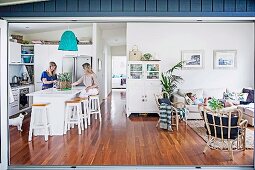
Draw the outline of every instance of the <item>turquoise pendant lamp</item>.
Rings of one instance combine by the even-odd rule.
[[[77,40],[76,36],[75,35],[72,31],[68,30],[69,31],[66,31],[62,34],[58,49],[58,50],[67,51],[78,51]]]

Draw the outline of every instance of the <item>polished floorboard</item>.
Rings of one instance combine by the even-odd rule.
[[[40,136],[34,137],[33,142],[28,142],[29,118],[25,119],[23,125],[23,132],[18,132],[16,127],[10,127],[10,159],[11,165],[239,165],[253,165],[253,150],[239,151],[234,151],[234,161],[228,161],[228,152],[213,150],[209,150],[203,155],[203,149],[206,144],[187,124],[187,127],[183,121],[180,125],[178,133],[175,128],[173,132],[158,129],[155,127],[158,119],[157,117],[145,117],[145,116],[126,118],[124,109],[125,99],[125,90],[113,90],[112,94],[102,103],[102,122],[93,118],[92,125],[90,126],[79,135],[76,127],[63,136],[59,136],[49,137],[48,143],[44,141],[44,137]]]

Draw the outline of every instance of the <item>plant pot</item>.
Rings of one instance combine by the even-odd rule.
[[[58,89],[63,90],[71,89],[71,82],[67,81],[59,81],[58,84]]]

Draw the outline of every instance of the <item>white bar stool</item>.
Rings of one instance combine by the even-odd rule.
[[[52,135],[51,130],[51,126],[49,122],[48,109],[50,105],[49,103],[40,103],[36,104],[32,104],[32,108],[30,124],[29,134],[28,141],[30,141],[32,140],[33,132],[35,129],[43,129],[44,131],[45,141],[48,141],[48,135]]]
[[[66,101],[65,114],[64,132],[65,135],[68,129],[69,131],[70,129],[70,125],[78,124],[78,134],[81,134],[81,130],[85,130],[84,129],[82,118],[81,101],[79,100],[73,100],[69,101]]]
[[[88,123],[88,112],[89,114],[88,107],[88,98],[87,97],[81,98],[82,97],[78,97],[74,98],[74,100],[78,100],[82,103],[83,107],[83,110],[82,119],[84,119],[85,127],[85,129],[87,129]]]
[[[97,114],[99,115],[99,119],[101,123],[101,111],[100,106],[99,95],[91,95],[90,97],[89,95],[88,110],[88,125],[92,124],[91,123],[91,119],[90,115],[96,114],[95,115],[95,119],[97,119]]]

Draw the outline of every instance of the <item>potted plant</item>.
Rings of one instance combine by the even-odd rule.
[[[146,60],[150,60],[152,57],[152,55],[150,53],[146,53],[142,56],[141,60],[146,61]]]
[[[208,104],[212,111],[216,112],[223,108],[223,106],[222,102],[216,99],[217,98],[213,98],[209,100],[208,103]]]
[[[58,88],[62,90],[72,89],[71,88],[71,74],[69,73],[62,73],[58,74]]]
[[[169,95],[171,99],[172,94],[177,87],[177,85],[183,81],[183,78],[180,76],[173,74],[175,70],[181,69],[183,65],[183,61],[182,61],[178,63],[171,68],[165,73],[162,73],[161,75],[162,91],[166,91]]]

